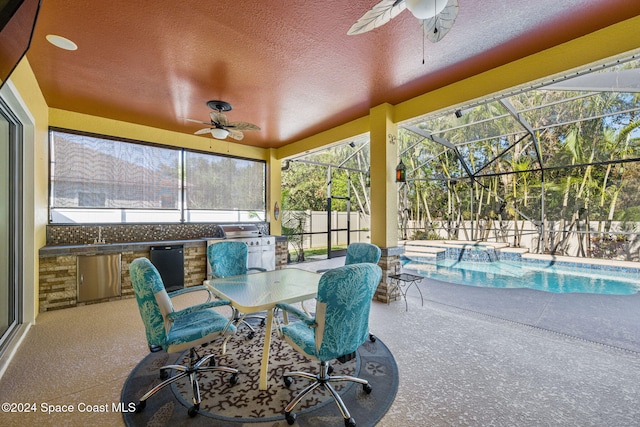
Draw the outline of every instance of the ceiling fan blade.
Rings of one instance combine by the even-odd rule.
[[[400,13],[406,8],[406,4],[404,0],[382,0],[360,18],[352,26],[347,33],[349,35],[355,35],[367,32],[384,25]]]
[[[262,130],[258,126],[251,123],[245,122],[232,122],[230,123],[229,123],[228,127],[233,128],[236,130],[243,131],[257,131]]]
[[[191,122],[196,123],[207,125],[211,125],[211,123],[210,122],[206,122],[198,120],[191,119],[187,118],[182,118],[183,120]]]
[[[201,129],[193,133],[196,134],[196,135],[209,133],[212,129],[213,128],[203,128],[205,129]]]
[[[459,8],[458,4],[458,0],[448,0],[448,3],[442,11],[434,17],[423,21],[423,27],[425,36],[432,42],[435,43],[441,40],[449,31],[452,27],[457,17]]]
[[[223,126],[227,126],[228,124],[228,120],[227,118],[222,112],[218,111],[211,111],[210,113],[210,117],[213,123],[217,123]]]
[[[227,129],[229,132],[228,138],[229,137],[236,140],[241,140],[244,138],[244,134],[240,131],[235,129]]]

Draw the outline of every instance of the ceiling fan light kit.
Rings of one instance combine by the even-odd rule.
[[[418,19],[429,19],[437,15],[443,11],[447,4],[449,0],[405,0],[406,6],[409,11]]]
[[[382,0],[355,22],[346,34],[353,35],[361,34],[382,26],[398,15],[407,8],[417,19],[422,21],[425,35],[428,40],[434,43],[439,41],[446,35],[453,25],[458,14],[458,0]]]
[[[215,128],[216,129],[211,129],[211,134],[214,138],[219,139],[224,139],[228,136],[230,132],[229,131],[225,129]]]

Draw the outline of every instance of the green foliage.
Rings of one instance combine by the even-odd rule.
[[[412,238],[414,240],[442,240],[442,237],[432,231],[426,230],[416,230]]]

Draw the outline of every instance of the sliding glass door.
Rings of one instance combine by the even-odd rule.
[[[4,104],[0,99],[0,355],[16,327],[21,321],[20,305],[21,289],[21,223],[21,179],[21,142],[20,137],[21,133],[19,123]]]

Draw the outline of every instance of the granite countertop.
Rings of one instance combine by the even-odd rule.
[[[166,246],[182,244],[188,247],[206,245],[206,240],[212,240],[215,238],[202,238],[198,239],[173,240],[157,241],[126,242],[116,243],[92,244],[43,246],[39,251],[39,257],[48,257],[68,255],[89,255],[133,251],[153,246]]]
[[[90,255],[134,251],[144,249],[153,246],[166,246],[182,244],[188,247],[195,247],[205,245],[208,240],[224,239],[220,237],[202,237],[204,238],[177,240],[149,241],[96,244],[60,245],[42,247],[39,251],[39,257],[50,257],[70,255]],[[287,236],[274,236],[276,241],[287,241]]]

